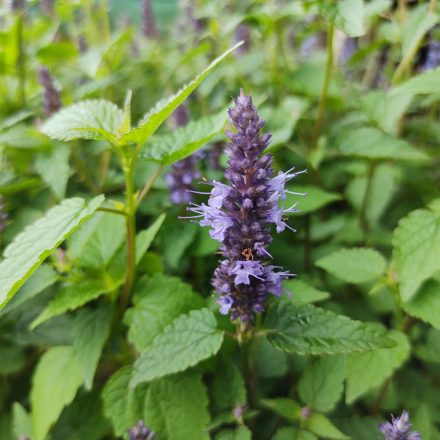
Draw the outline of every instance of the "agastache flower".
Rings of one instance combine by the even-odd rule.
[[[141,29],[142,35],[148,39],[153,39],[157,37],[158,32],[157,32],[155,16],[152,7],[151,0],[141,0]]]
[[[168,185],[170,192],[170,198],[173,203],[178,204],[190,203],[193,199],[193,181],[201,177],[197,167],[198,158],[196,153],[190,156],[173,164],[171,168],[171,172],[166,175],[165,179]],[[177,108],[173,114],[176,126],[179,127],[185,126],[188,122],[189,118],[187,109],[183,104]]]
[[[212,146],[208,152],[207,156],[209,167],[213,170],[221,170],[222,168],[221,163],[220,165],[220,160],[223,150],[223,142],[217,142],[212,145]]]
[[[278,201],[286,197],[285,183],[304,171],[296,172],[292,169],[273,177],[272,156],[263,154],[270,141],[270,135],[259,133],[265,123],[258,115],[250,97],[244,95],[242,90],[239,97],[235,101],[235,106],[229,109],[229,116],[237,132],[226,132],[230,142],[226,152],[229,158],[225,174],[228,184],[215,181],[209,183],[212,187],[207,205],[203,203],[199,205],[193,204],[187,209],[197,215],[191,217],[202,226],[210,226],[210,236],[222,243],[220,250],[224,258],[215,271],[212,283],[219,296],[217,300],[222,314],[230,313],[233,320],[238,319],[247,325],[251,324],[255,314],[263,311],[268,293],[279,297],[282,292],[282,281],[292,275],[279,267],[269,264],[270,254],[267,249],[271,242],[270,223],[276,224],[277,233],[287,228],[292,229],[284,220],[284,213],[296,211],[295,205],[285,211],[278,206]]]
[[[154,432],[150,431],[151,430],[147,427],[146,427],[143,421],[139,420],[136,425],[129,429],[128,432],[129,440],[155,440],[156,437]]]
[[[4,231],[6,227],[7,218],[8,218],[7,214],[4,210],[4,205],[3,196],[0,195],[0,233]]]
[[[378,428],[384,435],[385,440],[421,440],[421,436],[418,432],[414,431],[409,432],[410,427],[413,426],[409,422],[409,414],[405,409],[401,416],[396,418],[395,419],[393,415],[391,422],[386,422],[379,425]]]
[[[56,87],[54,79],[47,68],[41,65],[38,70],[38,78],[39,82],[43,88],[43,102],[45,115],[49,116],[57,111],[61,108],[61,104],[59,92]]]

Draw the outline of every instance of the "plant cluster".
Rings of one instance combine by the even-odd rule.
[[[122,438],[128,440],[373,440],[440,440],[440,125],[439,118],[440,87],[440,7],[436,1],[388,0],[221,0],[78,0],[0,1],[0,297],[0,440],[93,440]]]

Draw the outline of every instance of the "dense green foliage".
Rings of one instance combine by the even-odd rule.
[[[440,121],[440,69],[427,68],[427,51],[439,37],[440,7],[435,1],[347,0],[235,0],[153,1],[157,33],[147,38],[138,1],[79,0],[74,2],[28,0],[21,9],[20,1],[0,2],[0,324],[0,439],[62,440],[128,438],[128,430],[141,420],[156,434],[156,440],[293,440],[340,439],[369,440],[380,437],[376,424],[407,409],[423,440],[440,440]],[[241,88],[251,94],[273,138],[269,148],[277,170],[309,169],[288,184],[291,191],[308,193],[306,197],[288,194],[285,207],[298,203],[299,213],[289,213],[289,221],[299,232],[276,235],[270,249],[276,263],[299,276],[284,283],[287,293],[280,298],[271,295],[266,310],[247,331],[221,314],[210,281],[219,259],[217,242],[209,237],[207,229],[185,219],[185,206],[171,202],[165,176],[172,165],[194,153],[202,179],[194,187],[205,192],[204,178],[222,180],[226,157],[222,152],[218,169],[209,162],[213,146],[225,143],[224,129],[230,129],[226,111]],[[184,101],[189,111],[189,123],[176,129],[169,118]],[[58,90],[61,109],[48,109],[47,99]],[[46,66],[54,80],[50,92],[40,66]],[[238,45],[240,25],[246,28],[244,45]],[[196,201],[206,203],[207,196],[196,194]]]

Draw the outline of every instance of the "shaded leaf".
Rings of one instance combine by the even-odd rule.
[[[144,255],[148,250],[157,234],[165,219],[166,214],[161,214],[150,227],[146,229],[141,231],[137,234],[136,241],[136,264],[138,264]]]
[[[29,277],[52,252],[86,219],[91,216],[104,200],[104,196],[99,196],[88,202],[80,198],[66,199],[58,205],[50,209],[45,215],[16,236],[14,240],[4,251],[4,258],[0,263],[0,310],[6,304]]]
[[[320,4],[320,9],[322,14],[339,29],[351,37],[359,37],[365,33],[363,26],[364,6],[362,0],[340,0],[334,3],[332,2],[324,2]]]
[[[287,420],[292,422],[298,420],[300,417],[301,410],[301,406],[295,401],[289,398],[276,398],[274,399],[263,399],[261,402],[262,406],[269,409]]]

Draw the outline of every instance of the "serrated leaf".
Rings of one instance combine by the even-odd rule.
[[[140,357],[134,364],[134,370],[130,386],[134,388],[139,383],[149,381],[182,371],[217,353],[223,343],[223,332],[217,329],[217,322],[213,312],[207,309],[192,310],[189,314],[180,316],[164,329],[142,353]]]
[[[136,264],[138,264],[144,255],[148,250],[157,234],[163,223],[167,214],[161,214],[155,221],[151,226],[146,229],[141,231],[137,234],[136,241]]]
[[[42,356],[33,376],[31,395],[30,396],[32,408],[32,421],[34,433],[33,440],[44,440],[51,426],[58,418],[63,408],[73,400],[78,390],[82,383],[82,375],[79,367],[75,359],[72,347],[66,346],[61,346],[52,348]]]
[[[209,422],[208,401],[205,388],[199,376],[191,371],[186,373],[172,376],[154,382],[148,387],[145,399],[143,420],[146,425],[155,432],[160,434],[161,440],[208,440],[209,436],[206,427]]]
[[[398,275],[398,279],[400,286],[400,293],[403,301],[407,302],[415,295],[418,288],[440,268],[440,215],[434,212],[424,209],[420,209],[412,212],[399,221],[398,227],[394,231],[392,243],[393,243],[393,258]]]
[[[109,305],[105,304],[96,309],[83,309],[75,317],[73,330],[74,336],[74,341],[73,346],[76,359],[82,371],[86,388],[91,389],[97,365],[106,341],[110,333],[112,309]]]
[[[260,401],[261,405],[265,407],[279,415],[289,421],[294,422],[300,418],[301,406],[297,402],[292,399],[288,398],[276,398],[274,399],[264,399]]]
[[[222,131],[226,123],[227,117],[226,110],[212,117],[208,117],[189,122],[186,126],[178,128],[172,133],[168,135],[153,137],[143,148],[141,157],[146,160],[150,160],[158,162],[164,165],[170,165],[187,157],[205,145],[213,138]]]
[[[430,324],[435,328],[440,329],[440,283],[433,281],[429,281],[421,287],[421,288],[408,302],[404,302],[402,306],[405,311],[410,315]]]
[[[331,356],[329,357],[323,357],[314,362],[311,367],[307,368],[304,372],[298,384],[298,392],[301,399],[306,405],[319,411],[327,412],[333,409],[341,396],[343,389],[343,384],[345,377],[345,358],[341,356]]]
[[[313,303],[325,300],[329,298],[330,294],[327,292],[317,289],[304,281],[300,279],[294,279],[283,282],[283,288],[291,293],[290,301],[296,303]]]
[[[317,266],[346,282],[353,283],[361,283],[375,280],[384,273],[386,266],[385,260],[380,253],[373,249],[365,248],[353,248],[351,249],[342,249],[320,259],[316,263]]]
[[[331,2],[324,2],[320,4],[320,10],[323,15],[339,29],[351,37],[359,37],[365,33],[363,25],[364,9],[363,0],[340,0],[335,3]]]
[[[306,196],[287,194],[286,200],[281,204],[284,208],[288,208],[297,203],[298,210],[299,210],[297,215],[305,214],[316,211],[325,206],[342,198],[339,194],[326,191],[320,188],[312,186],[288,185],[287,189],[294,192],[307,194]]]
[[[173,112],[197,87],[210,72],[231,52],[241,45],[241,43],[239,43],[214,60],[205,70],[192,81],[183,87],[176,94],[165,100],[158,102],[153,109],[144,116],[140,122],[138,127],[121,137],[123,142],[133,142],[139,144],[143,144],[160,126]]]
[[[123,321],[129,326],[128,338],[136,347],[140,352],[151,344],[155,337],[163,331],[165,327],[172,323],[175,318],[194,309],[202,308],[205,305],[203,299],[192,290],[191,286],[183,282],[178,278],[158,274],[152,277],[145,277],[138,281],[135,289],[134,298],[134,307],[128,310]]]
[[[129,383],[132,373],[132,366],[125,366],[115,372],[107,382],[102,391],[102,396],[104,407],[104,414],[112,423],[116,435],[120,436],[124,433],[141,418],[141,414],[138,414],[136,406],[130,405],[130,401],[138,390],[129,390]]]
[[[365,158],[370,159],[385,160],[389,159],[415,161],[424,161],[428,158],[424,153],[417,150],[404,140],[398,139],[375,128],[371,127],[362,127],[360,128],[346,130],[337,138],[336,142],[342,154],[350,156]]]
[[[85,220],[92,215],[104,200],[104,196],[98,196],[87,203],[84,199],[78,198],[67,199],[49,210],[45,215],[16,236],[14,240],[4,251],[4,258],[0,263],[0,309],[2,309],[29,277],[52,252]]]
[[[57,293],[55,297],[51,300],[47,306],[34,320],[31,324],[31,329],[33,329],[55,316],[62,314],[70,310],[74,310],[95,299],[108,291],[102,280],[96,279],[89,279],[87,278],[73,284],[65,284]]]
[[[118,142],[115,136],[123,118],[123,111],[114,104],[108,101],[102,100],[85,100],[62,109],[56,113],[42,126],[41,131],[49,137],[63,141],[67,141],[77,139],[86,139],[105,140],[111,143]]]
[[[270,307],[265,320],[265,327],[269,329],[268,336],[269,342],[278,349],[303,355],[341,354],[366,351],[393,346],[395,342],[385,337],[384,332],[381,328],[357,321],[352,320],[345,316],[337,315],[332,312],[306,304],[293,304],[286,301],[279,301]]]
[[[350,438],[339,430],[328,418],[321,414],[312,414],[305,422],[305,426],[311,431],[320,437],[328,439],[341,440],[350,440]]]
[[[407,338],[404,334],[395,330],[391,330],[388,334],[388,337],[396,342],[396,346],[391,348],[381,349],[372,352],[351,354],[347,358],[347,375],[346,402],[350,404],[371,389],[376,387],[383,383],[398,368],[408,359],[411,349]]]

